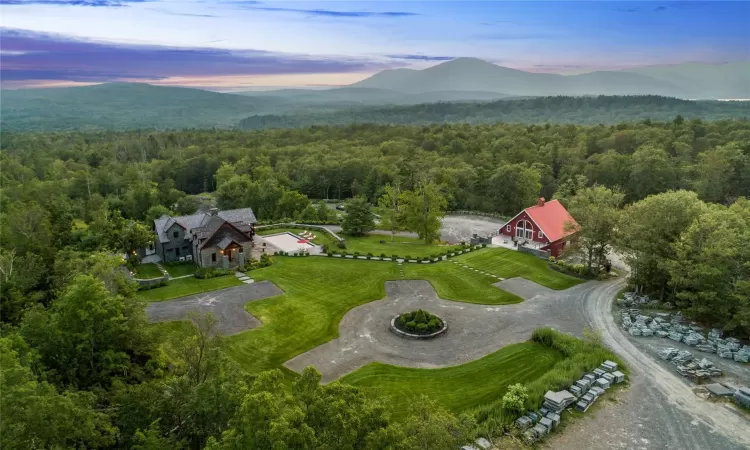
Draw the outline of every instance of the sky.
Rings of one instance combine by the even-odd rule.
[[[384,69],[405,68],[421,69],[457,57],[478,57],[503,66],[535,72],[574,73],[686,62],[719,63],[750,60],[750,1],[719,2],[669,1],[657,2],[561,1],[440,1],[434,2],[400,1],[354,2],[207,0],[0,0],[0,81],[3,88],[53,87],[124,81],[220,90],[244,90],[271,87],[325,87],[351,84]]]

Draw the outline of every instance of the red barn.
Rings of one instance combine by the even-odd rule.
[[[552,256],[557,257],[561,254],[578,225],[575,220],[558,200],[546,202],[544,198],[540,198],[536,206],[528,207],[511,219],[499,230],[500,234],[511,238],[516,244],[551,252]]]

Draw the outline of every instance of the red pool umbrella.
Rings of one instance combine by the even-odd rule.
[[[309,242],[309,241],[305,239],[301,239],[296,242],[299,244],[308,244]]]

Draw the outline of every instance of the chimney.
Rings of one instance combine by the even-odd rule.
[[[540,197],[538,200],[537,206],[542,207],[545,205],[545,199],[544,197]]]
[[[218,208],[210,208],[209,213],[210,216],[216,216],[218,213]]]

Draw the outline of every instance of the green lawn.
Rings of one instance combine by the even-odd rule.
[[[443,252],[460,248],[460,246],[453,246],[430,244],[426,244],[422,241],[416,238],[395,236],[392,243],[390,235],[385,235],[371,234],[363,237],[342,236],[346,242],[346,251],[351,253],[358,252],[363,255],[370,253],[376,256],[380,256],[383,252],[389,257],[393,255],[417,257],[424,257]]]
[[[508,304],[522,302],[522,298],[493,286],[498,280],[458,266],[448,261],[431,264],[404,264],[405,279],[428,279],[441,297],[445,299],[481,304]]]
[[[462,365],[438,369],[419,369],[399,367],[380,363],[371,363],[360,369],[343,377],[341,382],[359,386],[376,388],[382,393],[390,397],[396,414],[400,415],[406,412],[410,404],[417,400],[422,393],[455,413],[463,412],[484,404],[488,404],[501,398],[508,386],[517,383],[525,383],[535,380],[551,369],[563,357],[561,353],[537,343],[529,342],[507,346],[483,358]]]
[[[459,248],[459,246],[451,246],[432,244],[428,245],[416,238],[395,236],[392,243],[390,235],[375,234],[359,237],[348,236],[337,233],[346,241],[346,251],[350,253],[359,252],[362,256],[371,253],[375,256],[379,256],[384,253],[389,257],[393,255],[417,257],[423,257]],[[332,250],[340,251],[335,240],[329,234],[316,230],[308,230],[317,236],[312,242],[318,245],[326,244]],[[305,230],[286,228],[276,228],[268,230],[262,230],[258,232],[259,236],[284,232],[289,232],[298,235]]]
[[[152,263],[147,263],[138,265],[135,270],[135,277],[142,279],[149,279],[162,277],[163,275],[161,271],[156,264]]]
[[[192,262],[187,262],[170,265],[165,265],[165,268],[171,277],[178,277],[188,275],[193,275],[197,269],[196,265]]]
[[[200,279],[193,277],[175,280],[171,280],[167,286],[157,288],[138,292],[138,298],[150,302],[168,300],[194,294],[241,285],[242,283],[232,274],[208,279]]]
[[[270,299],[249,303],[246,307],[249,312],[263,322],[263,326],[230,338],[229,354],[251,372],[277,367],[293,357],[337,337],[339,321],[351,308],[385,297],[384,281],[400,279],[396,263],[391,262],[369,261],[347,261],[335,258],[309,257],[305,258],[277,257],[271,267],[252,271],[252,277],[257,280],[270,280],[279,286],[286,294]],[[409,277],[425,279],[431,282],[441,297],[474,303],[493,304],[512,303],[520,299],[490,285],[491,279],[468,273],[462,269],[446,262],[433,265],[405,265]],[[459,282],[461,277],[466,277],[465,281]]]
[[[584,281],[558,272],[548,267],[547,261],[526,253],[500,248],[488,248],[455,257],[456,261],[462,262],[474,268],[505,278],[522,277],[552,289],[559,290],[570,288]]]

